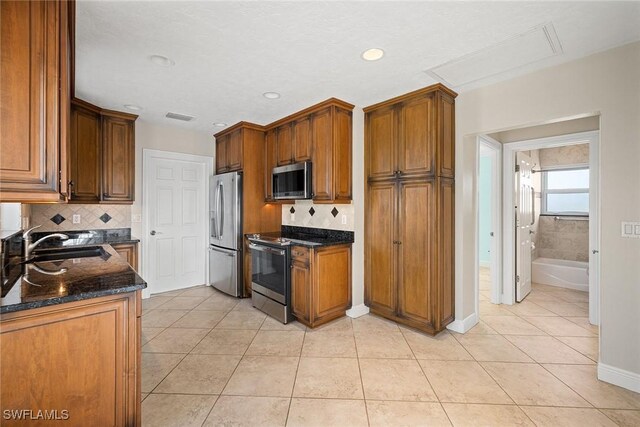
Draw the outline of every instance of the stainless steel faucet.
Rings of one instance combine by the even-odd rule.
[[[25,260],[29,259],[32,251],[40,244],[45,241],[54,238],[58,238],[62,240],[66,240],[70,237],[68,235],[60,233],[56,233],[48,235],[40,239],[33,243],[31,243],[31,233],[42,225],[37,225],[27,230],[23,233],[24,247],[24,256]]]

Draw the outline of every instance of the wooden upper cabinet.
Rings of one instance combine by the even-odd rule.
[[[395,313],[396,303],[396,282],[395,278],[396,248],[397,184],[393,182],[383,182],[370,183],[368,192],[366,210],[367,214],[365,223],[367,242],[365,249],[365,268],[368,279],[368,286],[365,290],[365,297],[367,305],[389,315]]]
[[[1,1],[0,6],[2,21],[0,32],[0,73],[2,77],[0,81],[0,171],[0,201],[33,202],[53,202],[62,200],[67,192],[67,165],[69,113],[70,106],[69,83],[70,64],[73,54],[69,37],[73,23],[68,20],[70,10],[76,5],[72,2],[50,1]]]
[[[228,171],[237,171],[242,169],[242,155],[243,151],[242,142],[242,129],[238,129],[233,132],[229,135],[227,145],[226,162]]]
[[[439,142],[438,151],[440,154],[438,157],[438,175],[443,177],[454,178],[455,174],[455,141],[454,137],[455,123],[455,119],[454,98],[446,94],[442,93],[438,95],[438,117],[437,121],[438,141]]]
[[[435,122],[434,93],[429,94],[403,102],[397,110],[399,117],[399,130],[397,150],[397,168],[401,175],[433,175],[435,171],[435,161],[436,149],[435,145],[436,129]]]
[[[369,107],[365,108],[365,130],[366,149],[369,154],[366,166],[368,180],[440,176],[454,178],[454,101],[455,93],[440,85],[436,85],[425,90],[421,90]]]
[[[277,167],[277,146],[276,131],[272,129],[266,132],[265,137],[265,200],[269,201],[273,200],[273,192],[272,171],[274,167]]]
[[[99,110],[78,100],[73,100],[71,114],[70,145],[69,157],[70,169],[69,183],[70,193],[69,202],[95,203],[101,201],[102,159],[102,139],[101,116]]]
[[[352,111],[341,108],[336,108],[334,119],[334,155],[333,172],[334,200],[339,201],[350,201],[352,198]]]
[[[428,327],[433,327],[433,305],[435,295],[432,287],[435,277],[432,262],[433,253],[432,246],[436,240],[434,234],[436,228],[431,225],[436,223],[435,210],[436,191],[433,179],[426,180],[401,181],[399,185],[398,228],[398,299],[398,315],[416,321]]]
[[[311,125],[311,118],[307,116],[297,120],[293,124],[293,156],[294,162],[302,162],[311,160],[312,150]]]
[[[112,112],[105,112],[102,119],[103,133],[103,188],[102,201],[112,203],[130,203],[134,201],[135,184],[134,186],[135,172],[134,118],[126,118],[134,116]]]
[[[329,201],[333,200],[333,158],[334,152],[333,147],[332,108],[327,108],[314,114],[312,118],[312,141],[313,145],[312,170],[312,194],[314,201]]]
[[[366,132],[367,150],[369,154],[367,169],[367,174],[370,179],[375,178],[386,178],[393,177],[396,171],[396,116],[394,107],[386,107],[370,112],[366,117]]]
[[[230,138],[229,134],[216,137],[216,173],[223,173],[228,170],[227,155],[227,151],[229,143]]]
[[[292,124],[288,123],[279,127],[278,127],[276,131],[277,135],[277,165],[280,166],[287,165],[293,163],[293,139]]]

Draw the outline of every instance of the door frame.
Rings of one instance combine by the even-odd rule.
[[[149,243],[149,234],[150,230],[148,221],[149,215],[149,183],[145,172],[149,169],[151,160],[155,158],[165,160],[173,160],[190,162],[203,164],[205,168],[205,173],[203,178],[205,181],[205,200],[204,204],[206,212],[203,213],[204,218],[208,218],[209,196],[209,178],[213,173],[213,157],[160,150],[144,148],[143,153],[142,178],[142,234],[141,238],[142,264],[142,273],[147,274],[149,263],[149,251],[147,250]],[[207,243],[202,255],[205,267],[204,272],[203,283],[207,283],[208,271],[209,267],[208,262],[208,239],[205,239]],[[202,233],[205,237],[209,235],[208,225],[208,221],[204,221]],[[143,298],[149,298],[152,290],[148,287],[144,289],[142,294]]]
[[[476,158],[477,162],[476,167],[476,200],[478,201],[475,205],[476,229],[475,262],[475,312],[479,314],[479,243],[480,237],[479,232],[480,208],[479,210],[480,192],[479,180],[480,172],[480,160],[482,152],[488,153],[491,158],[492,171],[491,184],[492,193],[491,202],[493,238],[491,242],[491,279],[491,302],[495,304],[501,303],[502,299],[502,258],[502,216],[502,171],[501,162],[503,145],[496,140],[486,135],[479,135],[477,139],[476,150],[477,148]]]
[[[600,261],[598,256],[592,256],[592,251],[599,249],[601,223],[600,222],[600,203],[599,194],[600,190],[599,149],[599,130],[521,141],[503,144],[503,248],[504,252],[503,275],[503,284],[515,283],[515,225],[514,196],[515,189],[513,175],[516,152],[523,151],[589,143],[589,159],[590,181],[589,195],[590,199],[589,228],[590,274],[595,280],[590,280],[589,287],[589,319],[592,324],[599,324],[600,312]],[[503,286],[502,303],[511,305],[515,303],[515,286]]]

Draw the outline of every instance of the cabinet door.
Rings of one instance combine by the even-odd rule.
[[[351,251],[349,247],[339,246],[331,246],[333,247],[321,248],[315,251],[313,266],[313,318],[314,322],[320,321],[324,318],[341,316],[351,304]]]
[[[435,196],[434,180],[408,181],[400,183],[398,226],[398,292],[399,296],[398,307],[398,315],[428,326],[433,323],[434,289],[433,285],[434,273],[432,262],[432,249],[436,243],[435,226],[436,219],[434,209],[437,200]]]
[[[402,103],[399,112],[399,123],[398,168],[402,175],[435,175],[435,150],[436,126],[434,102],[434,94],[429,94],[424,96]]]
[[[294,162],[301,162],[311,160],[312,147],[311,146],[311,134],[310,117],[307,116],[294,122],[293,127],[293,141]]]
[[[134,270],[137,270],[137,263],[138,265],[137,258],[138,258],[137,253],[137,243],[124,243],[122,244],[113,244],[111,245],[118,254],[125,259]]]
[[[60,49],[61,40],[67,41],[68,29],[65,24],[62,9],[67,7],[67,3],[52,1],[1,1],[0,6],[2,21],[0,28],[0,76],[1,111],[0,140],[0,184],[2,191],[0,197],[2,201],[60,201],[60,170],[66,168],[67,164],[60,164],[60,155],[66,153],[61,144],[66,145],[68,141],[59,139],[61,132],[66,131],[68,115],[64,115],[62,109],[69,109],[68,88],[68,67],[60,65],[69,58],[60,58],[61,53],[69,55],[68,49]]]
[[[335,139],[334,144],[334,162],[333,164],[334,196],[335,201],[344,201],[351,200],[352,196],[352,115],[351,111],[336,108],[333,129]]]
[[[366,289],[365,296],[367,303],[371,308],[389,315],[394,315],[396,308],[396,248],[395,241],[396,232],[395,227],[397,211],[397,184],[388,182],[370,183],[367,195],[366,239],[365,248],[365,283],[369,284]]]
[[[293,145],[292,125],[288,123],[277,128],[277,162],[278,166],[286,165],[292,163],[293,159],[293,150],[292,143]]]
[[[311,293],[311,277],[309,264],[295,258],[292,263],[291,272],[291,291],[292,311],[294,316],[300,320],[308,323],[310,320],[310,310],[311,303],[310,299]]]
[[[135,299],[127,295],[53,306],[30,315],[26,314],[10,320],[2,319],[0,382],[3,408],[28,409],[47,409],[68,410],[70,425],[89,425],[96,419],[101,424],[114,426],[137,425],[136,402],[140,397],[140,391],[137,385],[137,350],[140,344],[137,326]]]
[[[396,125],[396,115],[394,107],[385,107],[368,113],[366,117],[365,132],[366,143],[367,165],[367,175],[369,179],[393,177],[396,170],[396,140],[397,136]]]
[[[435,279],[439,290],[439,297],[437,301],[436,329],[441,330],[449,323],[454,320],[454,286],[455,268],[454,263],[455,253],[454,249],[455,235],[455,224],[454,220],[455,210],[454,179],[439,178],[438,213],[438,224],[437,229],[439,234],[438,238],[440,243],[437,250],[434,254],[434,260],[437,264],[437,278]]]
[[[216,173],[221,173],[226,172],[228,168],[227,157],[227,149],[230,136],[227,134],[216,138]]]
[[[134,121],[107,115],[103,115],[103,193],[102,202],[134,202],[134,176],[135,158],[134,135]]]
[[[226,160],[228,171],[237,171],[242,169],[242,158],[243,146],[242,148],[243,138],[242,129],[238,129],[230,134],[227,147],[227,156]]]
[[[266,132],[265,141],[265,200],[273,200],[272,173],[273,168],[277,166],[277,147],[276,130],[270,130]]]
[[[70,202],[96,203],[100,201],[101,197],[102,157],[101,118],[100,113],[73,103],[71,114],[70,147],[69,159],[70,163]]]
[[[438,144],[438,175],[443,177],[454,178],[455,172],[455,116],[454,99],[444,94],[439,94],[438,111],[439,120],[438,121]]]
[[[312,171],[313,178],[312,183],[313,200],[317,201],[328,201],[333,200],[333,143],[332,120],[332,114],[331,107],[316,113],[312,116],[312,140],[313,148]]]

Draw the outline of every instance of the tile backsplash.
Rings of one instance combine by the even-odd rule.
[[[282,225],[317,228],[351,231],[354,231],[354,218],[355,212],[353,204],[315,204],[309,200],[298,200],[293,204],[282,204]],[[343,216],[346,223],[343,225]]]
[[[30,226],[42,224],[38,231],[63,231],[96,229],[131,228],[131,205],[118,205],[72,204],[66,205],[42,204],[34,204],[30,206]],[[75,224],[73,222],[73,215],[80,215],[80,222]]]
[[[589,220],[574,220],[566,218],[561,220],[557,220],[552,216],[540,216],[539,234],[537,251],[537,255],[541,257],[556,259],[588,262],[589,258]]]

